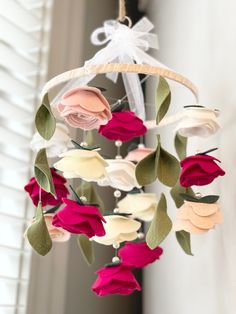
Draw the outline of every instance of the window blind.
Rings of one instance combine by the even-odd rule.
[[[30,140],[34,131],[33,126],[34,113],[38,104],[40,88],[44,81],[47,70],[47,59],[48,53],[52,0],[0,0],[0,314],[21,314],[26,313],[27,295],[31,255],[31,251],[23,235],[27,222],[32,216],[32,206],[28,202],[23,187],[31,175],[32,154],[29,147]]]

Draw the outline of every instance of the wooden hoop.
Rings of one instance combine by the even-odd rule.
[[[53,88],[61,84],[73,79],[82,77],[91,74],[104,74],[114,72],[127,73],[125,72],[138,73],[148,75],[155,75],[162,76],[168,79],[175,81],[188,88],[192,92],[198,102],[198,91],[195,85],[188,79],[180,74],[168,69],[148,65],[134,64],[128,64],[112,63],[110,64],[102,64],[83,67],[78,68],[62,73],[48,81],[44,86],[42,92],[42,97]]]

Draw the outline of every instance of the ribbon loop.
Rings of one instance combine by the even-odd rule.
[[[150,33],[154,26],[145,16],[131,28],[114,20],[109,20],[104,22],[104,26],[97,29],[92,33],[91,38],[92,43],[99,46],[102,45],[107,44],[107,46],[97,52],[93,58],[85,62],[85,67],[97,64],[110,63],[138,64],[160,65],[160,63],[145,52],[151,48],[158,49],[158,40],[157,35]],[[127,96],[131,108],[140,118],[145,119],[145,111],[144,98],[138,74],[123,73],[122,75]],[[118,73],[109,73],[106,77],[116,83],[118,77]],[[100,39],[102,35],[105,39]]]

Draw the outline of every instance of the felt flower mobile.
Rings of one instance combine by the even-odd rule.
[[[119,215],[110,215],[105,217],[106,221],[106,224],[104,225],[105,231],[105,236],[101,237],[94,237],[93,239],[94,241],[104,245],[115,245],[125,241],[131,241],[136,239],[138,235],[137,231],[138,231],[141,225],[141,223],[137,221],[130,218]]]
[[[189,187],[194,185],[199,186],[206,185],[210,183],[219,176],[225,175],[224,169],[221,169],[215,161],[221,162],[214,157],[204,154],[197,154],[199,155],[190,156],[181,161],[180,165],[181,165],[182,169],[180,177],[180,184],[184,187]]]
[[[186,201],[177,212],[177,219],[173,226],[176,231],[184,230],[191,233],[200,234],[204,233],[215,227],[216,224],[222,223],[223,217],[218,204],[216,203],[211,204]]]
[[[125,142],[137,137],[142,136],[147,132],[147,129],[143,123],[143,121],[134,114],[136,113],[129,111],[125,111],[121,112],[113,112],[112,114],[112,118],[107,124],[100,127],[98,132],[103,136],[110,140],[114,141],[119,140],[123,142]]]
[[[129,295],[133,293],[136,290],[140,291],[141,288],[135,277],[132,272],[132,268],[120,264],[120,265],[109,267],[105,267],[97,271],[98,277],[92,287],[93,292],[94,292],[99,296],[103,296],[112,294]]]
[[[159,259],[163,252],[163,250],[161,247],[157,247],[153,250],[148,247],[146,243],[147,242],[127,242],[120,250],[119,248],[118,254],[121,259],[121,261],[123,265],[135,268],[141,268],[145,267],[149,264],[152,263],[158,259]]]
[[[88,130],[97,129],[101,125],[106,124],[111,118],[111,113],[109,104],[99,89],[94,87],[85,86],[75,88],[67,92],[63,95],[61,100],[59,104],[57,105],[57,109],[61,117],[71,126],[75,128],[80,128],[84,130]]]
[[[39,202],[39,195],[41,194],[41,199],[42,205],[43,207],[47,205],[57,206],[63,202],[62,199],[63,198],[67,197],[69,193],[68,189],[66,187],[66,179],[60,175],[53,169],[51,169],[51,172],[54,185],[57,197],[58,198],[54,198],[50,193],[48,193],[42,189],[40,193],[40,189],[39,185],[36,180],[35,177],[32,177],[29,182],[25,185],[24,189],[29,195],[34,205],[37,206]]]
[[[63,228],[63,229],[75,234],[83,234],[90,238],[94,236],[101,237],[105,235],[105,232],[103,224],[107,222],[106,221],[101,214],[99,210],[96,206],[88,205],[81,205],[74,201],[68,199],[64,199],[65,207],[58,211],[53,218],[52,222],[53,226]]]
[[[205,138],[210,136],[214,134],[218,131],[220,127],[217,120],[219,113],[217,110],[214,110],[203,107],[199,107],[195,106],[190,106],[185,108],[181,118],[178,124],[175,129],[181,136],[188,137],[196,136]]]
[[[51,139],[47,141],[42,138],[38,132],[35,133],[32,139],[30,144],[33,151],[38,152],[41,148],[46,148],[48,158],[58,157],[61,153],[63,153],[67,150],[70,145],[70,140],[69,131],[66,125],[65,125],[61,123],[57,123],[55,132]]]
[[[104,178],[106,175],[106,168],[108,164],[101,156],[97,151],[93,151],[80,149],[74,149],[66,152],[60,155],[61,159],[56,163],[54,165],[55,168],[63,172],[64,177],[69,178],[81,178],[87,181],[97,181]]]
[[[98,185],[103,186],[110,186],[116,189],[122,190],[125,191],[129,191],[136,187],[140,187],[136,179],[135,172],[135,165],[131,162],[126,160],[120,159],[116,159],[112,160],[106,160],[108,165],[106,168],[106,175],[102,179],[98,180]]]
[[[146,147],[142,144],[139,144],[137,148],[133,150],[130,151],[125,158],[125,160],[136,162],[138,162],[144,158],[151,153],[154,152],[154,149]]]
[[[152,193],[137,193],[133,194],[128,194],[122,199],[118,202],[117,207],[117,211],[123,213],[132,214],[131,217],[133,218],[137,218],[144,221],[150,221],[152,220],[155,213],[157,207],[157,203],[158,203],[156,194]]]
[[[190,233],[202,234],[206,232],[222,222],[222,214],[217,203],[219,196],[211,195],[194,198],[194,191],[189,187],[193,185],[199,186],[209,184],[216,178],[225,174],[218,164],[219,160],[204,153],[185,158],[187,149],[188,137],[194,136],[207,137],[215,133],[220,127],[217,121],[218,112],[198,105],[186,107],[183,112],[167,118],[171,104],[171,90],[166,78],[175,80],[189,88],[198,99],[197,89],[191,81],[163,65],[147,54],[148,47],[157,48],[157,36],[149,33],[154,25],[145,17],[132,27],[114,20],[105,22],[103,27],[96,30],[92,36],[92,41],[97,44],[107,43],[106,47],[85,63],[84,67],[61,74],[46,84],[43,89],[41,103],[36,113],[35,124],[39,134],[35,134],[31,144],[33,150],[37,152],[34,166],[35,178],[31,178],[25,189],[37,207],[32,224],[27,228],[27,239],[34,250],[44,257],[52,248],[52,240],[60,242],[68,240],[71,234],[76,234],[81,253],[89,265],[94,261],[93,241],[103,245],[112,246],[115,250],[111,262],[97,272],[98,277],[92,287],[93,292],[100,296],[112,294],[128,295],[142,289],[131,271],[135,268],[142,268],[159,259],[163,252],[159,246],[173,230],[173,224],[169,214],[169,200],[164,193],[135,193],[139,189],[158,180],[162,184],[172,188],[170,193],[177,207],[177,218],[174,226],[177,241],[187,255],[192,255]],[[69,129],[61,122],[82,130],[93,130],[114,143],[117,149],[116,158],[106,160],[95,150],[88,148],[89,143],[78,144],[74,142],[76,149],[69,149]],[[81,81],[89,82],[99,73],[103,73],[115,82],[120,70],[127,94],[111,106],[115,112],[111,113],[109,103],[97,87],[79,86]],[[156,91],[156,116],[147,121],[143,121],[146,115],[142,90],[139,75],[136,71],[149,75],[161,73]],[[156,149],[148,148],[141,144],[122,159],[123,152],[121,148],[123,143],[145,135],[148,130],[156,130]],[[96,182],[100,186],[116,189],[110,194],[114,196],[116,205],[112,212],[103,216],[96,204],[101,204],[100,208],[104,207],[103,200],[92,182]],[[177,124],[174,142],[178,158],[167,151],[159,127],[173,123]],[[74,79],[65,86],[78,86],[65,93],[61,92],[51,104],[48,92],[56,85],[70,79]],[[70,186],[77,201],[70,200],[65,178],[81,178],[78,188]],[[61,157],[55,164],[55,168],[62,172],[64,177],[60,176],[55,170],[50,170],[48,157]],[[52,208],[44,213],[42,206],[51,205],[62,205],[55,213],[56,208]],[[128,99],[130,111],[124,111],[124,100]],[[124,0],[120,0],[120,16],[125,7]],[[144,222],[151,222],[145,235]],[[120,20],[127,19],[130,25],[130,20],[125,14]],[[124,192],[131,192],[120,199]],[[126,64],[120,64],[126,56]],[[90,141],[84,132],[83,137]],[[180,164],[182,171],[180,175]]]

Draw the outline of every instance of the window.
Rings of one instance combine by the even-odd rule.
[[[32,216],[32,208],[22,188],[31,175],[32,154],[29,147],[29,142],[34,131],[33,126],[34,113],[38,104],[40,88],[45,80],[47,72],[47,60],[49,40],[50,23],[52,0],[41,1],[37,0],[0,0],[0,121],[0,249],[0,314],[21,314],[26,313],[27,292],[30,266],[31,251],[23,235],[27,222]]]

